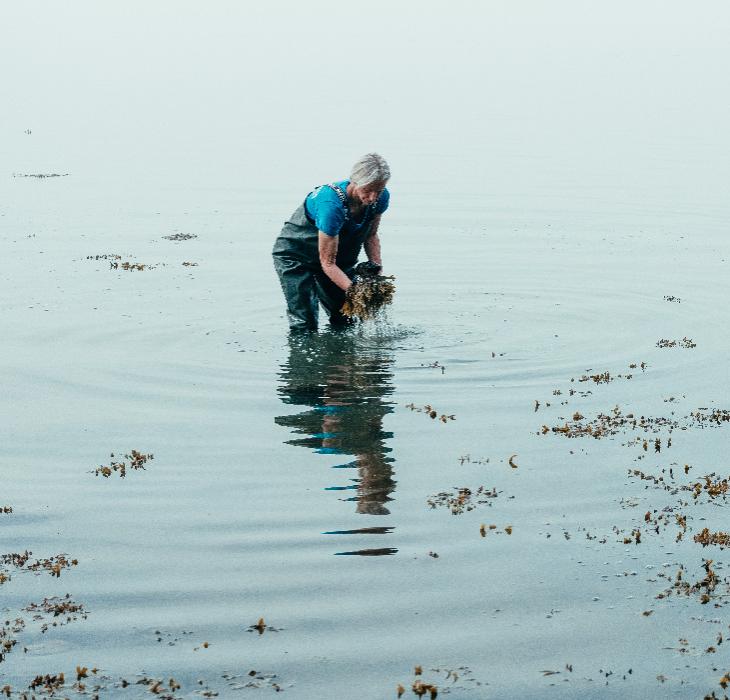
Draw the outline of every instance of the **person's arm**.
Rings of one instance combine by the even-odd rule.
[[[338,236],[331,236],[319,230],[319,254],[321,267],[327,276],[341,289],[346,291],[351,286],[352,282],[336,263],[338,247]]]
[[[364,249],[367,256],[368,260],[382,267],[381,249],[378,231],[381,218],[380,213],[374,217],[369,234],[364,243]]]

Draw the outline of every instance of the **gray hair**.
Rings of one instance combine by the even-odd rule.
[[[363,187],[376,182],[385,182],[389,180],[391,175],[389,165],[383,157],[376,153],[368,153],[360,158],[354,165],[351,172],[350,179],[351,183],[359,187]]]

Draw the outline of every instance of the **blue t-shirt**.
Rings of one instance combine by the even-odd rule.
[[[356,222],[352,216],[346,216],[346,210],[337,193],[329,186],[323,185],[312,191],[305,200],[305,206],[307,213],[319,230],[331,236],[358,231],[369,218],[364,211],[362,221]],[[374,211],[376,216],[386,211],[389,205],[390,194],[388,190],[384,189],[375,204]],[[349,184],[349,180],[334,182],[345,193]]]

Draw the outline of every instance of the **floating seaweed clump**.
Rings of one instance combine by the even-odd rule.
[[[64,625],[79,619],[86,619],[88,614],[82,603],[76,603],[71,599],[70,594],[66,594],[66,596],[62,598],[57,597],[45,598],[39,603],[31,603],[23,610],[33,613],[33,621],[39,621],[44,620],[46,615],[52,615],[54,619],[51,623],[45,622],[41,628],[41,632],[45,633],[49,627],[56,627]],[[58,620],[54,618],[63,618]]]
[[[183,241],[192,239],[197,238],[197,234],[183,233],[170,234],[172,235],[163,236],[164,239],[174,241]]]
[[[632,413],[624,414],[617,405],[609,414],[600,413],[591,421],[584,422],[574,416],[581,414],[574,414],[573,422],[566,422],[562,425],[551,427],[543,425],[540,432],[545,435],[550,432],[562,434],[570,438],[588,436],[600,438],[632,430],[657,433],[666,429],[670,433],[675,430],[685,430],[692,427],[718,427],[724,423],[730,423],[730,409],[715,409],[710,412],[702,413],[709,409],[700,409],[678,419],[671,417],[655,416],[636,416]],[[656,452],[661,451],[661,442],[655,439],[653,444]],[[666,447],[671,447],[671,436],[666,442]],[[649,443],[645,441],[644,450],[648,451]],[[636,444],[632,441],[626,444]]]
[[[704,547],[711,545],[719,546],[722,549],[730,546],[730,534],[722,531],[712,532],[707,528],[705,527],[702,531],[694,536],[694,541],[700,544]]]
[[[128,465],[125,461],[119,462],[111,461],[108,466],[103,465],[97,468],[93,472],[95,476],[101,475],[108,479],[114,472],[119,473],[120,477],[125,478],[128,467],[134,470],[146,469],[145,464],[150,460],[155,459],[152,453],[145,454],[135,450],[131,450],[131,454],[124,454],[125,459],[130,461]],[[114,458],[113,452],[110,458]]]
[[[483,504],[491,505],[491,501],[499,496],[496,488],[488,489],[483,486],[479,486],[474,492],[467,487],[456,487],[454,492],[440,492],[431,497],[427,500],[427,504],[432,508],[445,507],[449,508],[454,515],[462,514],[466,511],[474,510],[478,505]]]
[[[65,676],[63,672],[58,674],[51,674],[39,675],[34,678],[29,685],[31,691],[40,690],[52,694],[63,687],[65,683]]]
[[[110,269],[120,269],[128,271],[140,271],[153,269],[158,266],[154,265],[146,264],[129,262],[128,260],[123,262],[110,262]]]
[[[697,500],[702,493],[708,495],[710,499],[721,498],[724,500],[727,496],[730,483],[727,478],[719,478],[713,479],[714,474],[703,476],[704,481],[697,481],[683,488],[692,491],[694,499]]]
[[[455,420],[455,415],[451,414],[450,415],[444,414],[439,415],[437,411],[430,405],[426,405],[422,407],[417,407],[414,403],[406,404],[406,408],[418,412],[423,412],[431,418],[436,420],[437,416],[441,422],[446,423],[450,420]]]
[[[51,614],[55,617],[63,615],[74,615],[79,614],[86,618],[86,612],[83,605],[75,602],[71,599],[70,594],[66,594],[63,598],[55,597],[45,598],[39,603],[31,603],[24,610],[35,613],[38,615],[47,614]]]
[[[726,500],[730,489],[730,481],[726,478],[722,478],[713,473],[705,475],[699,480],[684,484],[676,483],[672,467],[667,470],[662,470],[663,475],[654,475],[637,469],[629,470],[628,474],[630,478],[636,478],[653,483],[655,487],[663,489],[674,495],[682,491],[691,493],[696,504],[702,495],[707,496],[710,503],[716,499]],[[684,473],[688,474],[692,467],[684,464]],[[665,471],[668,476],[671,481],[666,480]]]
[[[684,569],[681,565],[678,571],[671,586],[667,589],[656,596],[659,600],[674,595],[682,595],[691,596],[694,594],[700,594],[700,604],[708,604],[712,598],[719,584],[723,584],[725,590],[730,589],[728,585],[728,579],[720,580],[712,566],[713,559],[703,560],[703,567],[705,571],[705,576],[701,579],[694,583],[684,580]],[[720,605],[716,601],[716,606]]]
[[[470,454],[466,454],[459,457],[459,461],[461,465],[466,463],[473,464],[486,464],[490,462],[490,458],[472,458]]]
[[[271,688],[277,692],[281,692],[284,689],[276,674],[260,672],[252,669],[245,674],[234,674],[227,672],[222,675],[222,678],[227,681],[232,690],[241,690],[249,688],[263,688],[267,687]]]
[[[695,348],[696,344],[689,338],[685,336],[680,340],[675,340],[661,339],[657,341],[656,346],[660,348],[671,348],[675,347],[690,348]]]
[[[356,267],[354,283],[348,288],[341,311],[345,316],[362,320],[372,319],[380,312],[382,308],[391,303],[395,292],[394,277],[377,274],[380,268],[369,263],[362,263]]]
[[[667,506],[660,511],[647,511],[644,516],[644,529],[638,526],[632,528],[630,532],[614,525],[612,529],[618,538],[617,541],[627,545],[633,543],[637,545],[642,544],[642,535],[655,533],[657,535],[673,526],[677,526],[676,542],[682,540],[688,528],[687,521],[688,516],[675,512],[675,508]],[[606,539],[600,541],[605,544]],[[570,538],[566,534],[566,539]]]
[[[7,655],[17,643],[15,636],[25,628],[25,622],[21,617],[14,620],[6,620],[0,627],[0,663],[4,660]]]
[[[609,383],[613,379],[609,371],[604,372],[591,375],[585,375],[581,376],[578,380],[580,382],[592,381],[597,384],[605,383]],[[623,375],[618,375],[619,378]]]
[[[709,413],[701,413],[702,410],[708,410],[706,409],[702,409],[690,414],[689,418],[693,423],[701,425],[709,423],[713,423],[719,426],[722,423],[730,422],[730,410],[726,409],[713,409],[713,411]]]
[[[411,685],[411,689],[414,695],[420,698],[424,697],[427,694],[433,700],[438,697],[438,687],[432,683],[428,683],[422,679],[422,675],[423,671],[422,666],[418,665],[414,669],[414,680]],[[396,687],[397,698],[401,698],[406,691],[403,685],[399,683]]]
[[[90,255],[86,256],[86,260],[120,260],[121,256],[117,254],[98,254],[96,255]]]
[[[10,579],[9,570],[7,567],[13,567],[22,571],[30,571],[34,572],[47,571],[51,576],[60,577],[61,571],[70,567],[78,565],[78,560],[74,559],[70,560],[63,554],[59,554],[48,558],[32,560],[32,552],[27,550],[21,553],[13,553],[0,555],[0,584],[4,583]]]
[[[267,625],[263,617],[260,617],[257,623],[250,625],[247,629],[248,632],[252,632],[256,631],[261,636],[265,631],[276,632],[281,631],[281,628],[276,628],[270,625]]]

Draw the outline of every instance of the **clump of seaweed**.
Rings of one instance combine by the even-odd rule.
[[[427,404],[422,407],[417,407],[415,404],[412,403],[406,404],[406,408],[418,412],[423,412],[431,418],[436,420],[437,416],[441,422],[446,423],[450,420],[455,420],[455,415],[451,414],[443,414],[439,415],[437,411],[432,406]]]
[[[690,413],[689,418],[693,423],[698,425],[711,424],[715,424],[719,426],[722,423],[730,422],[730,410],[726,409],[714,409],[709,413],[701,413],[702,410],[706,411],[706,408],[702,408],[693,413]]]
[[[705,576],[694,583],[690,583],[684,579],[684,569],[681,565],[670,588],[660,593],[655,597],[659,599],[670,597],[668,596],[682,594],[688,596],[699,594],[699,602],[704,605],[708,603],[716,596],[715,591],[719,584],[723,584],[725,590],[727,591],[729,582],[727,578],[722,580],[718,577],[712,566],[714,560],[710,559],[703,560],[702,568],[705,570]],[[714,604],[718,606],[719,602]]]
[[[573,415],[573,422],[565,421],[563,425],[551,427],[544,424],[539,432],[544,435],[551,432],[564,435],[570,438],[589,436],[596,438],[606,437],[630,431],[638,431],[656,433],[666,429],[670,434],[675,430],[685,430],[691,427],[718,427],[724,423],[730,423],[730,409],[714,409],[710,412],[703,413],[709,409],[703,408],[680,418],[657,416],[643,416],[636,417],[634,413],[623,414],[619,406],[615,406],[608,414],[599,413],[593,420],[582,423],[584,416],[578,413]],[[654,439],[655,452],[661,451],[661,442]],[[644,440],[643,447],[648,452],[649,442]],[[666,441],[666,447],[671,447],[671,436]],[[637,439],[625,443],[629,445],[636,444]]]
[[[660,348],[671,348],[675,347],[690,348],[695,348],[696,344],[693,340],[685,336],[681,340],[677,340],[661,339],[657,341],[656,346]]]
[[[192,239],[197,238],[197,234],[183,233],[170,234],[172,235],[163,236],[164,239],[174,241],[183,241]]]
[[[695,482],[685,487],[686,490],[691,490],[696,501],[702,493],[707,494],[711,500],[717,498],[725,499],[730,488],[730,483],[727,478],[711,478],[716,475],[713,474],[703,476],[704,482],[700,481]]]
[[[228,671],[222,675],[222,678],[227,681],[231,689],[236,690],[241,690],[249,688],[271,688],[277,692],[281,692],[284,689],[281,684],[277,675],[273,673],[264,673],[253,669],[244,674],[234,674]]]
[[[126,261],[122,262],[110,262],[110,269],[120,269],[128,271],[142,271],[148,269],[154,269],[156,265],[128,262],[130,261]]]
[[[270,625],[267,625],[263,617],[260,617],[257,623],[251,625],[247,628],[247,632],[252,632],[256,631],[261,636],[265,631],[276,632],[281,631],[281,628],[276,628]]]
[[[54,619],[51,623],[45,622],[41,628],[41,632],[45,633],[49,627],[56,627],[64,625],[77,620],[78,618],[86,619],[88,614],[82,603],[77,603],[71,599],[70,594],[66,594],[63,598],[56,597],[44,598],[40,603],[31,603],[23,610],[33,613],[33,621],[40,621],[45,620],[45,615],[52,615]],[[59,620],[54,618],[62,618]]]
[[[347,290],[344,303],[340,311],[347,317],[363,320],[372,319],[380,312],[382,308],[391,303],[395,292],[394,277],[378,274],[380,267],[369,263],[361,263],[356,267],[354,283]]]
[[[29,685],[30,690],[34,691],[39,689],[46,692],[53,694],[53,692],[62,688],[65,683],[65,674],[61,672],[58,674],[51,674],[39,675],[34,678]]]
[[[25,622],[21,617],[14,620],[6,620],[0,627],[0,663],[4,660],[6,656],[13,648],[17,644],[16,635],[22,631],[25,627]]]
[[[707,528],[705,527],[702,531],[694,536],[694,541],[705,547],[709,545],[715,545],[723,549],[730,546],[730,534],[722,531],[712,532]]]
[[[478,464],[482,465],[490,462],[490,458],[472,458],[470,454],[466,454],[459,457],[458,461],[459,461],[462,466],[466,463],[473,464]]]
[[[454,492],[440,492],[427,499],[427,504],[434,509],[438,507],[448,507],[455,516],[464,512],[474,510],[478,505],[483,504],[491,505],[491,501],[499,496],[496,488],[488,489],[484,486],[480,486],[474,491],[467,487],[455,487]]]
[[[421,677],[423,672],[422,666],[418,665],[414,667],[414,680],[411,685],[411,689],[414,695],[420,698],[428,694],[430,699],[433,700],[438,697],[438,687],[434,684],[425,682]],[[399,683],[396,687],[397,698],[401,698],[406,691],[405,687]]]
[[[95,469],[93,472],[95,476],[101,475],[108,479],[115,472],[119,474],[121,478],[125,478],[127,471],[127,467],[133,470],[146,469],[145,464],[150,460],[155,459],[152,453],[145,454],[133,449],[130,454],[124,454],[125,460],[129,460],[129,465],[126,461],[118,462],[114,461],[114,453],[110,455],[112,460],[108,466],[103,465]]]
[[[48,558],[32,560],[32,552],[27,550],[21,553],[12,553],[0,555],[0,584],[10,580],[9,570],[5,567],[13,567],[19,570],[31,571],[38,573],[41,571],[47,571],[52,577],[60,577],[61,571],[70,567],[78,565],[78,560],[74,559],[70,560],[63,554],[59,554]]]
[[[677,483],[672,466],[667,469],[662,469],[662,475],[655,475],[636,469],[628,470],[628,477],[650,482],[656,488],[662,489],[674,495],[690,491],[695,503],[699,502],[701,496],[707,496],[707,502],[713,502],[716,498],[726,501],[730,490],[730,480],[721,477],[714,473],[704,475],[698,480],[683,484]],[[683,470],[686,475],[690,472],[691,466],[685,463]]]
[[[604,372],[591,375],[585,375],[581,376],[578,380],[580,382],[592,381],[597,384],[605,383],[609,383],[613,378],[608,370]],[[631,378],[631,375],[628,375],[628,378]],[[617,375],[620,377],[623,375]]]
[[[675,507],[667,506],[660,511],[656,509],[647,511],[643,517],[643,528],[639,525],[631,528],[630,532],[615,525],[611,528],[618,538],[616,541],[627,545],[632,543],[637,545],[641,544],[643,535],[659,534],[676,525],[675,543],[681,541],[688,529],[687,520],[688,516],[676,511]],[[600,543],[605,543],[605,537]],[[566,539],[570,538],[566,534]]]

